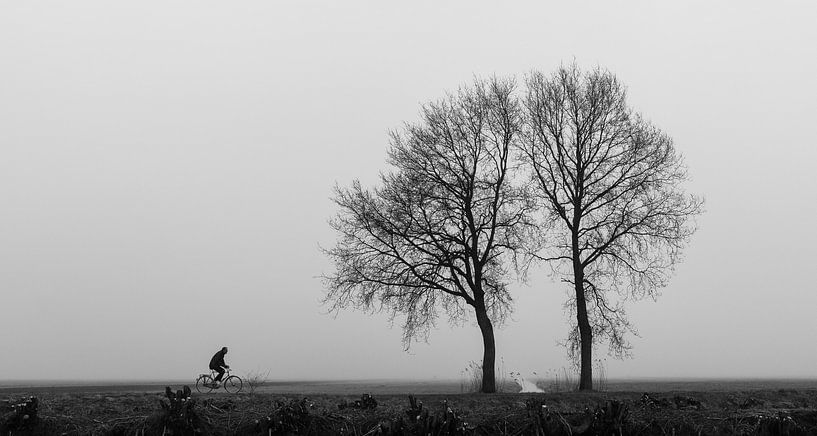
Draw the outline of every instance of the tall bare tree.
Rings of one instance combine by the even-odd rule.
[[[612,352],[626,356],[630,347],[624,336],[627,331],[635,333],[626,316],[621,299],[656,298],[660,288],[665,286],[683,248],[694,231],[694,216],[701,212],[702,198],[684,193],[681,185],[687,178],[686,168],[670,137],[628,107],[625,90],[613,74],[600,68],[584,73],[575,65],[561,68],[550,77],[536,71],[528,76],[522,149],[539,203],[545,209],[547,247],[537,256],[550,262],[555,272],[572,285],[567,307],[576,315],[568,339],[568,352],[580,365],[579,390],[592,390],[592,350],[595,341],[606,337]]]
[[[381,175],[381,186],[368,190],[356,180],[350,188],[336,188],[334,199],[340,211],[330,224],[341,235],[335,247],[325,252],[335,264],[335,272],[325,277],[327,292],[325,300],[333,310],[349,307],[390,313],[391,319],[406,317],[403,325],[404,343],[407,349],[413,339],[427,337],[441,310],[453,321],[460,321],[473,314],[481,332],[484,347],[481,392],[496,392],[494,324],[502,321],[512,308],[506,280],[509,261],[522,246],[521,229],[525,224],[529,204],[521,190],[511,185],[512,156],[520,127],[521,106],[514,96],[514,81],[495,78],[466,87],[438,102],[423,105],[421,122],[405,125],[401,132],[392,132],[388,161],[394,170]]]

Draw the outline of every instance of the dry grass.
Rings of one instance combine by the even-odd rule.
[[[260,370],[252,371],[245,374],[242,378],[244,384],[243,388],[247,393],[251,394],[255,394],[257,390],[265,385],[269,381],[270,369],[265,372]]]
[[[546,371],[543,376],[535,380],[535,384],[547,393],[572,392],[578,390],[579,378],[578,368],[574,367],[569,368],[563,367],[559,369],[550,369]],[[593,389],[599,392],[603,392],[607,391],[609,386],[606,368],[606,360],[599,359],[595,361],[593,372]]]
[[[460,393],[476,393],[480,392],[482,385],[482,368],[481,364],[475,361],[471,361],[461,373]],[[507,372],[505,368],[504,359],[500,357],[496,372],[496,387],[498,393],[514,393],[520,390],[518,384],[513,381],[512,374]]]

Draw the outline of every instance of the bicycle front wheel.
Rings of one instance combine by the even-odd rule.
[[[243,386],[243,383],[239,376],[232,375],[224,380],[224,387],[227,392],[232,393],[237,393],[241,391]]]
[[[199,393],[208,393],[212,392],[214,384],[213,378],[208,375],[201,375],[196,382],[196,388]]]

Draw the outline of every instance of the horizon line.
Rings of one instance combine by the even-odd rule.
[[[121,385],[132,384],[141,384],[145,385],[169,383],[189,382],[191,377],[155,378],[124,378],[36,378],[0,379],[0,386],[18,386],[26,384],[33,384],[42,385],[47,383],[64,384],[68,385],[100,383],[106,385],[117,384]],[[650,381],[678,382],[737,381],[797,381],[801,380],[808,381],[817,380],[817,375],[806,375],[784,376],[779,375],[775,376],[641,376],[605,377],[605,383],[616,382],[620,383]],[[348,383],[397,382],[432,383],[461,382],[464,378],[452,377],[443,378],[431,377],[389,377],[359,378],[355,377],[339,378],[268,378],[264,380],[264,384],[291,383]],[[542,376],[535,375],[524,378],[549,379]],[[513,380],[513,377],[497,377],[497,380],[508,379]]]

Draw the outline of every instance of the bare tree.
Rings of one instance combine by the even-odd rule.
[[[381,175],[381,186],[368,190],[356,180],[350,188],[336,188],[334,200],[341,211],[330,223],[340,236],[335,247],[325,251],[335,265],[335,274],[324,277],[327,290],[325,301],[335,311],[347,307],[390,313],[391,320],[403,316],[404,345],[408,348],[414,338],[426,338],[441,309],[454,322],[460,322],[473,313],[482,335],[484,346],[482,392],[496,392],[494,323],[501,323],[512,307],[506,281],[507,264],[522,246],[520,234],[529,206],[522,191],[511,185],[511,156],[520,126],[521,107],[514,95],[514,81],[496,79],[479,81],[440,101],[422,106],[422,122],[405,125],[401,132],[392,132],[388,160],[394,171]]]
[[[536,196],[545,211],[547,248],[540,250],[538,257],[550,262],[556,274],[572,285],[566,307],[576,315],[567,342],[570,356],[580,364],[579,390],[592,390],[592,349],[595,341],[602,338],[609,340],[610,350],[620,356],[628,354],[630,347],[623,335],[628,331],[636,333],[627,319],[621,300],[658,296],[659,289],[665,286],[683,248],[694,231],[694,216],[701,212],[703,199],[683,192],[681,185],[688,177],[682,156],[675,150],[671,138],[628,107],[625,90],[613,74],[600,68],[583,74],[575,64],[561,69],[549,77],[536,71],[527,77],[523,150]]]

